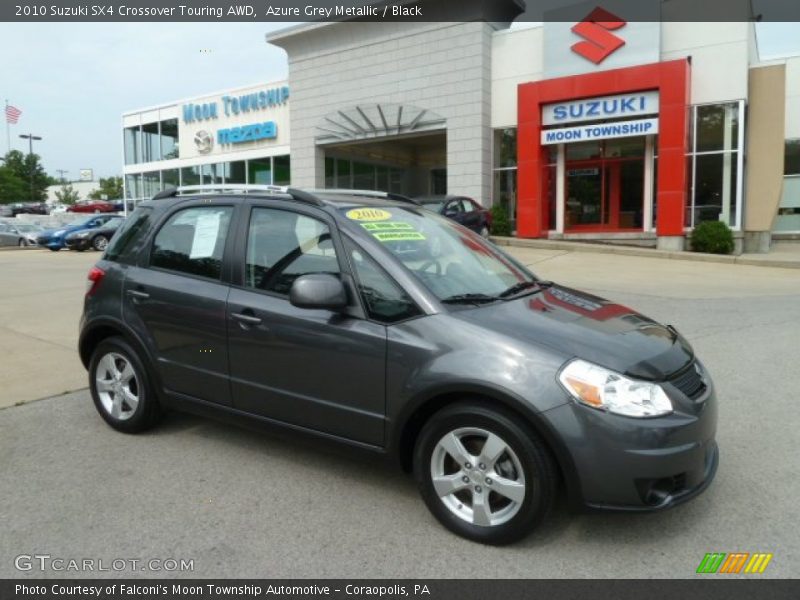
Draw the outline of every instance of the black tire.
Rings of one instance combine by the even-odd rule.
[[[97,235],[92,241],[92,247],[97,251],[104,251],[107,246],[109,241],[107,237],[103,235]]]
[[[54,252],[58,252],[60,249],[61,248],[53,247],[49,247],[48,249]]]
[[[26,240],[22,238],[20,240],[19,238],[18,245],[20,247],[25,247],[28,245]]]
[[[418,436],[414,452],[414,474],[422,497],[431,512],[446,528],[463,537],[484,544],[503,545],[515,542],[526,536],[545,519],[553,505],[558,481],[556,467],[546,446],[531,429],[512,413],[483,401],[464,401],[446,407],[429,419]],[[512,517],[503,523],[491,525],[477,525],[456,514],[456,509],[452,508],[437,494],[433,483],[432,462],[440,440],[450,432],[473,428],[486,431],[499,437],[516,456],[524,475],[525,495]],[[493,502],[509,502],[484,486],[483,490]],[[476,473],[478,465],[472,465],[472,471],[465,471],[460,475],[483,476],[491,473]],[[468,492],[473,499],[473,480],[462,493]],[[511,458],[510,454],[500,454],[508,458],[501,463],[505,465]],[[475,490],[482,490],[476,485]]]
[[[130,344],[121,337],[110,337],[99,343],[92,354],[89,366],[89,386],[95,406],[100,415],[112,428],[125,433],[136,433],[144,431],[154,426],[158,421],[161,415],[160,405],[152,386],[152,380],[143,362]],[[129,363],[133,370],[136,381],[136,394],[138,398],[138,403],[134,410],[128,410],[124,418],[119,418],[113,415],[101,399],[98,387],[98,370],[104,369],[98,365],[109,354],[117,355]]]

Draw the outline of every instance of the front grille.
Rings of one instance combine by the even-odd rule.
[[[679,374],[669,382],[692,400],[699,398],[706,391],[706,385],[702,377],[698,371],[694,362],[689,367]]]

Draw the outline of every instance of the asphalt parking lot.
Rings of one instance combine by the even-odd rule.
[[[96,255],[37,251],[0,253],[0,272],[14,283],[0,286],[0,336],[3,408],[0,423],[0,577],[57,576],[64,573],[15,571],[14,556],[41,553],[67,558],[193,559],[194,571],[174,575],[197,577],[533,577],[691,577],[706,552],[769,552],[775,555],[763,577],[799,577],[800,542],[796,532],[800,468],[796,444],[800,422],[795,404],[800,375],[797,364],[800,335],[800,270],[779,269],[581,253],[519,249],[512,251],[540,275],[623,302],[684,332],[714,376],[720,400],[719,443],[722,457],[716,480],[705,495],[666,513],[643,515],[611,514],[573,515],[559,507],[543,527],[521,543],[507,548],[486,548],[453,536],[438,525],[418,497],[412,480],[384,464],[323,443],[276,435],[260,435],[192,417],[171,414],[160,428],[139,437],[112,432],[95,413],[86,390],[14,406],[18,402],[83,387],[86,376],[73,350],[85,274]],[[129,576],[129,571],[104,575]]]

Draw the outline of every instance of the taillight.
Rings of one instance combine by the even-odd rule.
[[[88,273],[87,281],[86,296],[92,296],[95,292],[106,273],[103,270],[96,266],[94,266]]]

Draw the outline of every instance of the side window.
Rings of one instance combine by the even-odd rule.
[[[475,211],[476,207],[473,201],[472,200],[467,198],[463,198],[462,201],[463,206],[463,210],[465,213],[469,213]]]
[[[445,206],[444,213],[446,216],[450,216],[459,214],[462,212],[462,208],[460,200],[450,200]]]
[[[383,270],[380,266],[361,249],[349,240],[345,240],[345,245],[358,282],[358,288],[370,318],[385,323],[392,323],[404,320],[420,314],[420,310],[413,301]]]
[[[328,226],[317,219],[286,210],[262,208],[253,208],[248,233],[245,283],[247,287],[288,295],[294,280],[303,275],[314,273],[330,273],[338,276],[340,272],[339,265]]]
[[[151,266],[214,279],[220,279],[223,253],[229,226],[233,211],[233,207],[222,207],[205,206],[180,210],[172,215],[155,236],[150,259]]]

